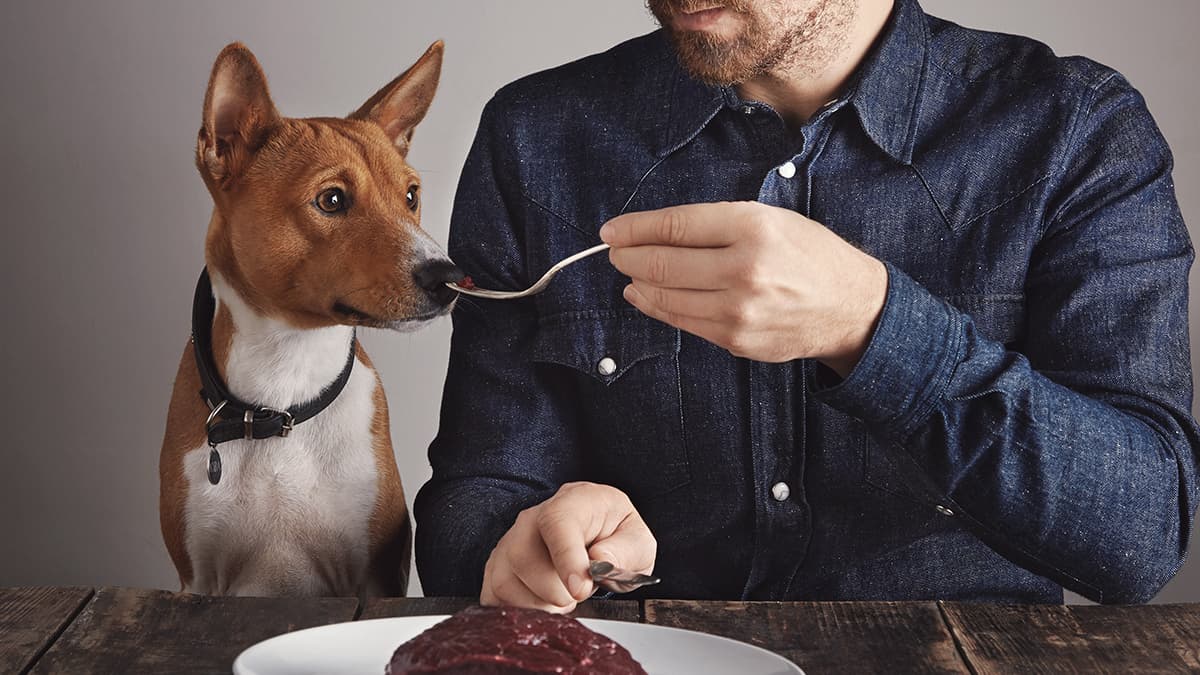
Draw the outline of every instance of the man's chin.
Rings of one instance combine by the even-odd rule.
[[[691,31],[674,31],[669,31],[680,65],[694,78],[711,85],[726,86],[738,84],[752,78],[753,74],[744,62],[744,55],[739,52],[739,41],[735,39],[721,39],[706,33]]]

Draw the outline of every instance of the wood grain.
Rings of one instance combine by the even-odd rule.
[[[410,616],[451,614],[478,603],[476,599],[469,598],[430,597],[432,598],[390,598],[368,599],[359,619],[367,619]],[[630,600],[590,600],[579,605],[577,609],[572,615],[578,618],[596,618],[638,622],[641,617],[639,602]]]
[[[33,587],[29,588],[0,588],[0,673],[24,673],[53,642],[79,612],[93,593],[92,588],[66,588]]]
[[[1115,664],[1117,668],[1145,672],[1200,672],[1200,605],[1191,604],[1114,607],[1088,606],[1071,606],[1069,609],[1089,641],[1089,646],[1097,652],[1106,664]]]
[[[411,598],[368,598],[358,619],[362,620],[397,617],[453,614],[471,605],[478,604],[477,600],[466,598],[442,597],[415,597]]]
[[[1087,649],[1087,642],[1072,613],[1064,605],[1040,605],[1024,606],[947,602],[940,604],[948,623],[966,658],[977,673],[1042,673],[1046,672],[1087,673],[1103,672],[1103,662]]]
[[[944,603],[943,610],[967,657],[979,674],[1017,672],[1034,673],[1101,673],[1105,672],[1180,673],[1200,671],[1200,605],[1102,606],[1064,606],[1060,605],[1004,606],[982,604]]]
[[[836,672],[968,673],[935,603],[843,602],[797,603],[759,602],[705,602],[666,600],[646,600],[645,619],[649,623],[701,631],[735,639],[770,650],[790,659],[809,673]]]
[[[846,602],[796,603],[609,600],[583,603],[576,616],[652,623],[721,635],[766,648],[793,660],[808,672],[1045,673],[1137,672],[1148,673],[1200,672],[1200,604],[1113,607],[1045,605],[1009,606],[980,603]],[[110,588],[25,588],[0,590],[0,672],[7,673],[228,673],[236,655],[252,644],[280,633],[354,618],[359,602],[349,598],[213,598],[162,591]],[[392,598],[367,601],[360,618],[449,614],[476,603],[470,598]]]
[[[1179,673],[1200,671],[1200,605],[1094,606],[1035,605],[1023,606],[957,603],[943,603],[944,613],[966,656],[978,673],[1125,673]]]
[[[33,669],[33,673],[229,673],[235,656],[254,643],[284,632],[353,619],[359,602],[351,598],[218,598],[162,591],[119,588],[99,589],[89,603]]]

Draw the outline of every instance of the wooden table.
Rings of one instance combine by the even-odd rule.
[[[781,603],[652,601],[592,601],[580,606],[577,616],[642,622],[698,630],[730,637],[770,649],[793,660],[810,674],[897,672],[954,673],[1116,672],[1159,673],[1200,671],[1200,604],[1117,607],[1040,605],[1014,606],[944,602],[906,602]],[[242,649],[278,633],[336,622],[383,617],[451,613],[472,603],[465,599],[423,598],[370,600],[363,604],[353,599],[214,598],[152,590],[121,588],[0,588],[0,673],[229,673],[233,659]]]

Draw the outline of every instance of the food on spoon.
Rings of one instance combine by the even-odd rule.
[[[465,276],[455,284],[462,289],[468,290],[472,290],[476,288],[475,284],[470,276]]]
[[[534,673],[636,675],[647,675],[645,671],[625,648],[610,639],[591,630],[573,618],[538,610],[474,606],[461,611],[399,646],[385,670],[388,675],[427,675],[452,673],[478,675],[513,675]]]

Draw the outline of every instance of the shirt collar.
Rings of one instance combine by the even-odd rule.
[[[928,28],[924,13],[917,0],[895,0],[893,11],[874,48],[861,65],[848,101],[856,111],[864,131],[875,144],[895,160],[908,164],[912,159],[925,71],[928,42]],[[694,138],[730,100],[724,88],[704,84],[690,77],[672,55],[662,61],[669,65],[662,74],[659,91],[669,91],[665,132],[658,154],[660,158],[673,152]],[[659,39],[668,52],[672,49],[665,32],[659,30]]]
[[[909,164],[912,160],[925,74],[929,36],[926,17],[917,0],[896,0],[892,14],[875,47],[860,67],[859,81],[852,102],[865,131],[875,144],[897,161]]]
[[[659,91],[670,91],[665,135],[657,153],[660,159],[670,154],[692,140],[717,114],[725,106],[726,98],[722,87],[705,84],[691,77],[678,62],[666,31],[660,30],[658,35],[669,54],[663,62],[669,65],[665,73],[664,88]]]

